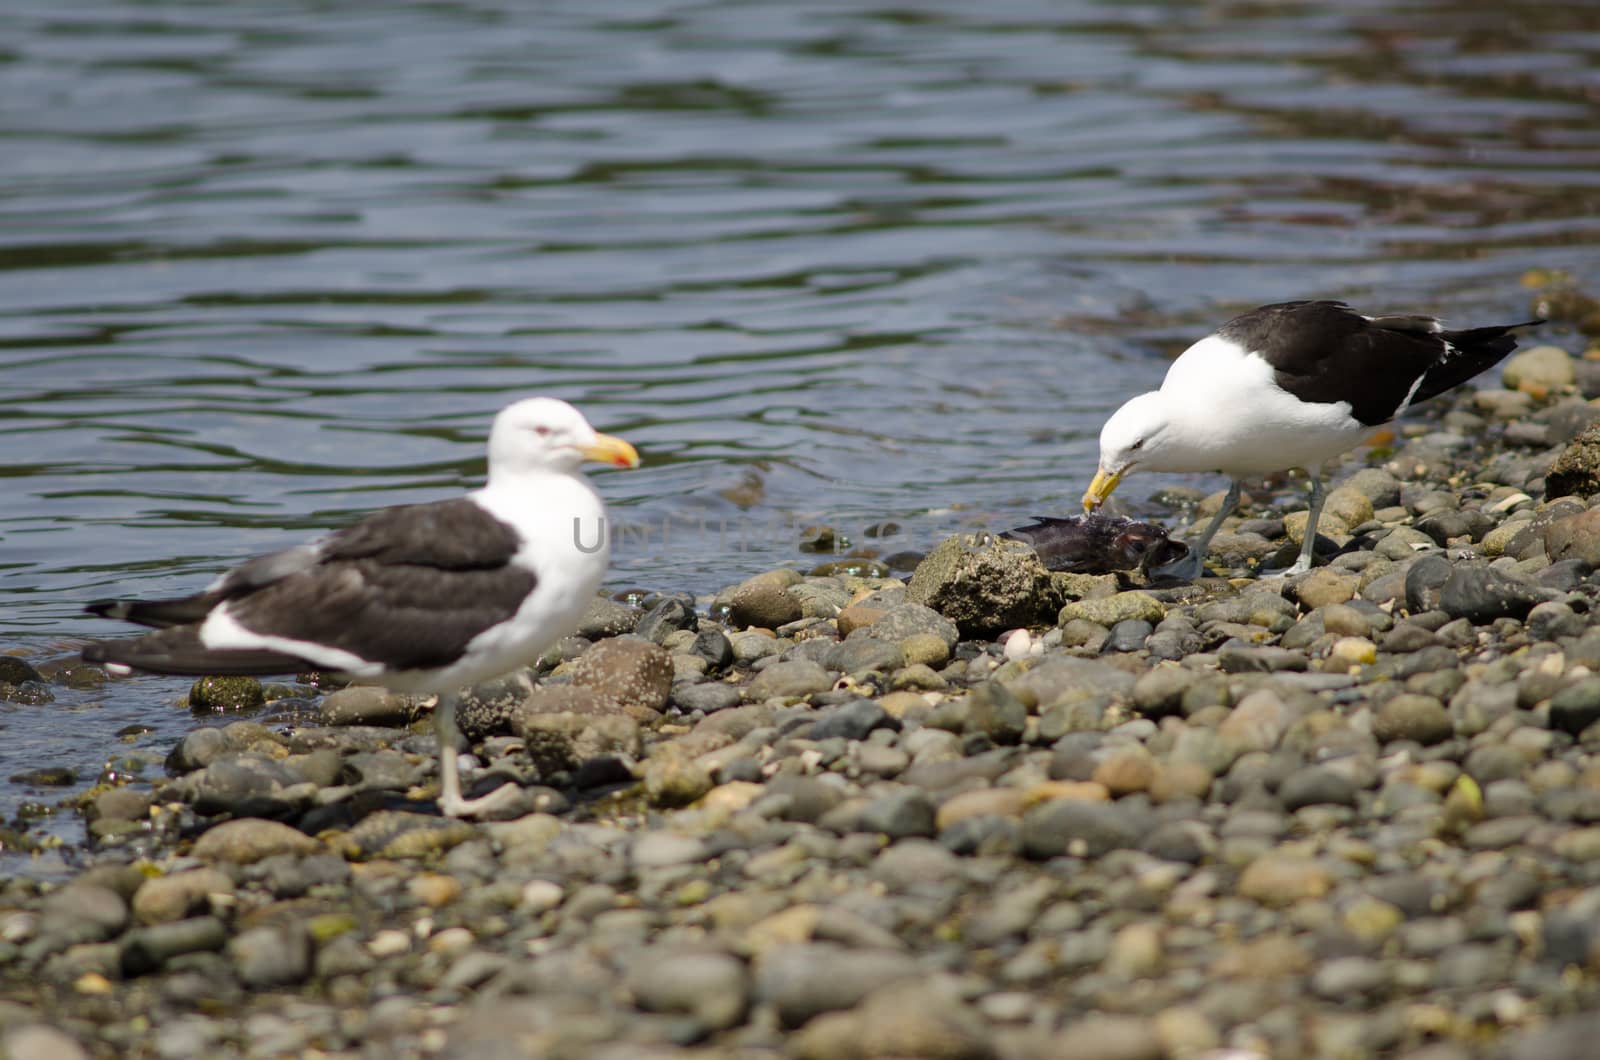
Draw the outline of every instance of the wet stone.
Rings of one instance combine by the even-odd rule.
[[[0,653],[0,684],[20,685],[31,682],[43,682],[44,678],[37,669],[24,660],[13,655]]]
[[[198,679],[189,690],[188,701],[191,710],[197,712],[222,712],[254,709],[263,705],[265,700],[261,682],[254,677],[224,676],[209,676]]]
[[[812,725],[809,736],[815,740],[842,738],[849,740],[862,740],[875,729],[886,728],[898,731],[902,723],[887,714],[875,701],[863,698],[853,700],[832,709]]]
[[[657,604],[642,616],[633,632],[636,636],[656,644],[662,644],[671,633],[682,630],[698,631],[699,619],[693,608],[683,600],[669,597]]]
[[[402,726],[408,723],[412,713],[410,698],[373,686],[352,686],[329,693],[322,701],[320,708],[323,725],[357,725]]]
[[[219,728],[207,727],[193,730],[186,734],[169,755],[166,762],[167,768],[177,774],[187,773],[207,766],[228,750],[226,739]]]

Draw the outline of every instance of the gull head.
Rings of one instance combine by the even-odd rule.
[[[621,467],[636,467],[640,461],[634,447],[624,440],[597,432],[576,408],[558,398],[538,397],[519,401],[503,409],[495,418],[488,442],[490,474],[537,471],[575,472],[584,461],[597,461]]]
[[[1171,420],[1163,392],[1152,391],[1130,399],[1107,420],[1101,431],[1099,464],[1094,479],[1083,497],[1084,509],[1091,512],[1103,505],[1127,473],[1139,466],[1158,467],[1166,443],[1171,437]]]

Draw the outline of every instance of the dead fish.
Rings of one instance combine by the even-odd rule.
[[[1167,532],[1159,526],[1123,517],[1092,513],[1061,518],[1033,516],[1035,523],[1002,533],[1001,538],[1021,541],[1032,546],[1048,569],[1081,573],[1097,573],[1136,568],[1147,572],[1184,558],[1190,551],[1185,544],[1169,538]]]

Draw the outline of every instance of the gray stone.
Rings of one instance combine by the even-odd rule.
[[[140,976],[159,969],[172,958],[194,952],[208,952],[222,950],[228,939],[227,929],[220,919],[213,916],[202,916],[153,925],[130,931],[120,942],[120,967],[124,976]]]
[[[690,1015],[705,1028],[720,1030],[735,1026],[743,1020],[749,1002],[751,981],[743,963],[731,955],[718,951],[680,950],[657,946],[631,957],[627,963],[625,982],[637,1005],[644,1011]]]
[[[186,734],[165,760],[167,769],[174,774],[185,774],[206,766],[228,751],[227,741],[220,728],[206,727],[193,730]]]
[[[884,834],[893,840],[909,837],[931,837],[936,834],[935,807],[927,795],[917,788],[903,788],[871,800],[861,812],[859,820],[859,830]]]
[[[1565,637],[1579,637],[1589,626],[1589,621],[1559,600],[1547,600],[1542,604],[1537,605],[1528,614],[1528,636],[1538,640],[1559,640]]]
[[[734,662],[734,651],[730,639],[719,629],[701,629],[690,646],[690,653],[706,660],[709,670],[714,671],[724,669]]]
[[[921,976],[923,972],[915,956],[897,951],[852,949],[829,943],[780,946],[762,956],[756,965],[755,998],[773,1005],[784,1026],[795,1027],[824,1012],[852,1008],[871,991],[892,982]]]
[[[1401,484],[1393,474],[1380,468],[1362,468],[1341,483],[1342,487],[1353,488],[1368,498],[1375,510],[1400,505]]]
[[[680,599],[668,598],[660,602],[644,614],[633,631],[636,636],[660,645],[671,633],[681,630],[696,631],[699,627],[699,619],[692,606]]]
[[[1440,590],[1438,607],[1454,618],[1465,618],[1480,625],[1505,617],[1521,620],[1539,603],[1556,596],[1554,592],[1489,567],[1474,566],[1455,569]]]
[[[1253,645],[1231,642],[1222,646],[1217,653],[1219,665],[1223,671],[1232,673],[1249,672],[1275,672],[1305,670],[1310,662],[1303,652],[1267,645]]]
[[[1550,700],[1549,709],[1550,726],[1555,729],[1577,735],[1600,718],[1600,677],[1589,677],[1579,681],[1555,694]]]
[[[734,707],[743,701],[743,692],[739,687],[719,682],[703,682],[692,684],[677,684],[672,690],[671,701],[686,711],[700,711],[709,713]]]
[[[1310,984],[1312,991],[1318,996],[1331,1001],[1351,1003],[1381,991],[1389,984],[1389,974],[1384,962],[1372,958],[1352,956],[1335,958],[1323,964],[1313,973]]]
[[[869,733],[878,728],[888,728],[898,731],[901,726],[899,720],[888,715],[877,702],[867,699],[855,699],[833,709],[813,724],[810,731],[810,738],[818,741],[834,738],[853,740],[864,740]]]
[[[1021,741],[1027,726],[1027,709],[1018,697],[998,681],[989,681],[974,687],[965,700],[964,731],[982,733],[998,744],[1015,744]]]
[[[312,794],[305,782],[278,760],[254,753],[237,753],[221,757],[211,763],[199,776],[195,788],[195,809],[205,815],[225,814],[236,817],[277,816],[305,802]]]
[[[295,985],[308,978],[312,969],[312,949],[310,937],[302,925],[294,923],[269,925],[247,930],[228,941],[227,948],[241,982],[249,988],[266,988]]]
[[[591,640],[628,634],[634,630],[641,616],[637,609],[606,599],[598,597],[589,604],[575,631],[576,635]]]
[[[1114,849],[1134,848],[1139,845],[1146,823],[1139,814],[1120,804],[1057,799],[1034,806],[1024,814],[1022,829],[1023,848],[1029,857],[1047,858],[1066,854],[1085,857],[1099,857]]]
[[[849,674],[868,671],[892,672],[905,666],[904,654],[896,644],[868,636],[851,637],[828,648],[823,661],[827,668]]]
[[[1344,775],[1326,767],[1311,767],[1294,772],[1283,782],[1278,791],[1278,797],[1285,807],[1292,811],[1307,806],[1322,804],[1353,806],[1357,805],[1357,789],[1355,784]]]
[[[1102,652],[1132,652],[1144,649],[1147,641],[1154,631],[1154,626],[1149,622],[1142,619],[1129,619],[1118,622],[1112,626],[1109,634],[1102,645]]]
[[[745,689],[745,699],[749,702],[759,702],[772,698],[800,698],[825,691],[832,687],[832,679],[827,670],[817,663],[802,658],[774,663],[762,670]]]
[[[1416,614],[1435,609],[1439,606],[1439,597],[1444,585],[1455,570],[1446,557],[1439,554],[1422,555],[1407,568],[1405,575],[1405,604],[1407,611]]]
[[[960,638],[956,624],[931,608],[911,601],[890,607],[885,615],[864,628],[864,635],[897,643],[920,634],[934,634],[944,640],[947,648],[953,648]]]

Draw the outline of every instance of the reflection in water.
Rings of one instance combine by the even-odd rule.
[[[77,612],[92,597],[186,592],[240,557],[287,544],[377,506],[447,496],[479,477],[482,424],[515,393],[551,392],[578,402],[597,424],[640,443],[645,469],[599,481],[616,513],[634,526],[831,523],[853,530],[894,519],[915,546],[967,522],[995,526],[1075,507],[1106,409],[1158,380],[1166,355],[1242,306],[1302,295],[1345,297],[1365,306],[1431,307],[1463,323],[1517,316],[1525,267],[1582,267],[1600,240],[1600,142],[1591,77],[1600,47],[1584,3],[1122,3],[1045,0],[887,7],[837,0],[607,3],[143,4],[106,0],[95,5],[11,4],[0,54],[0,355],[5,367],[0,603],[8,643],[48,657],[101,628]],[[3,713],[15,760],[69,760],[88,782],[123,724],[154,724],[133,746],[162,751],[190,720],[151,701],[178,697],[182,684],[144,680]],[[799,555],[787,533],[685,533],[622,541],[614,584],[704,592]]]

